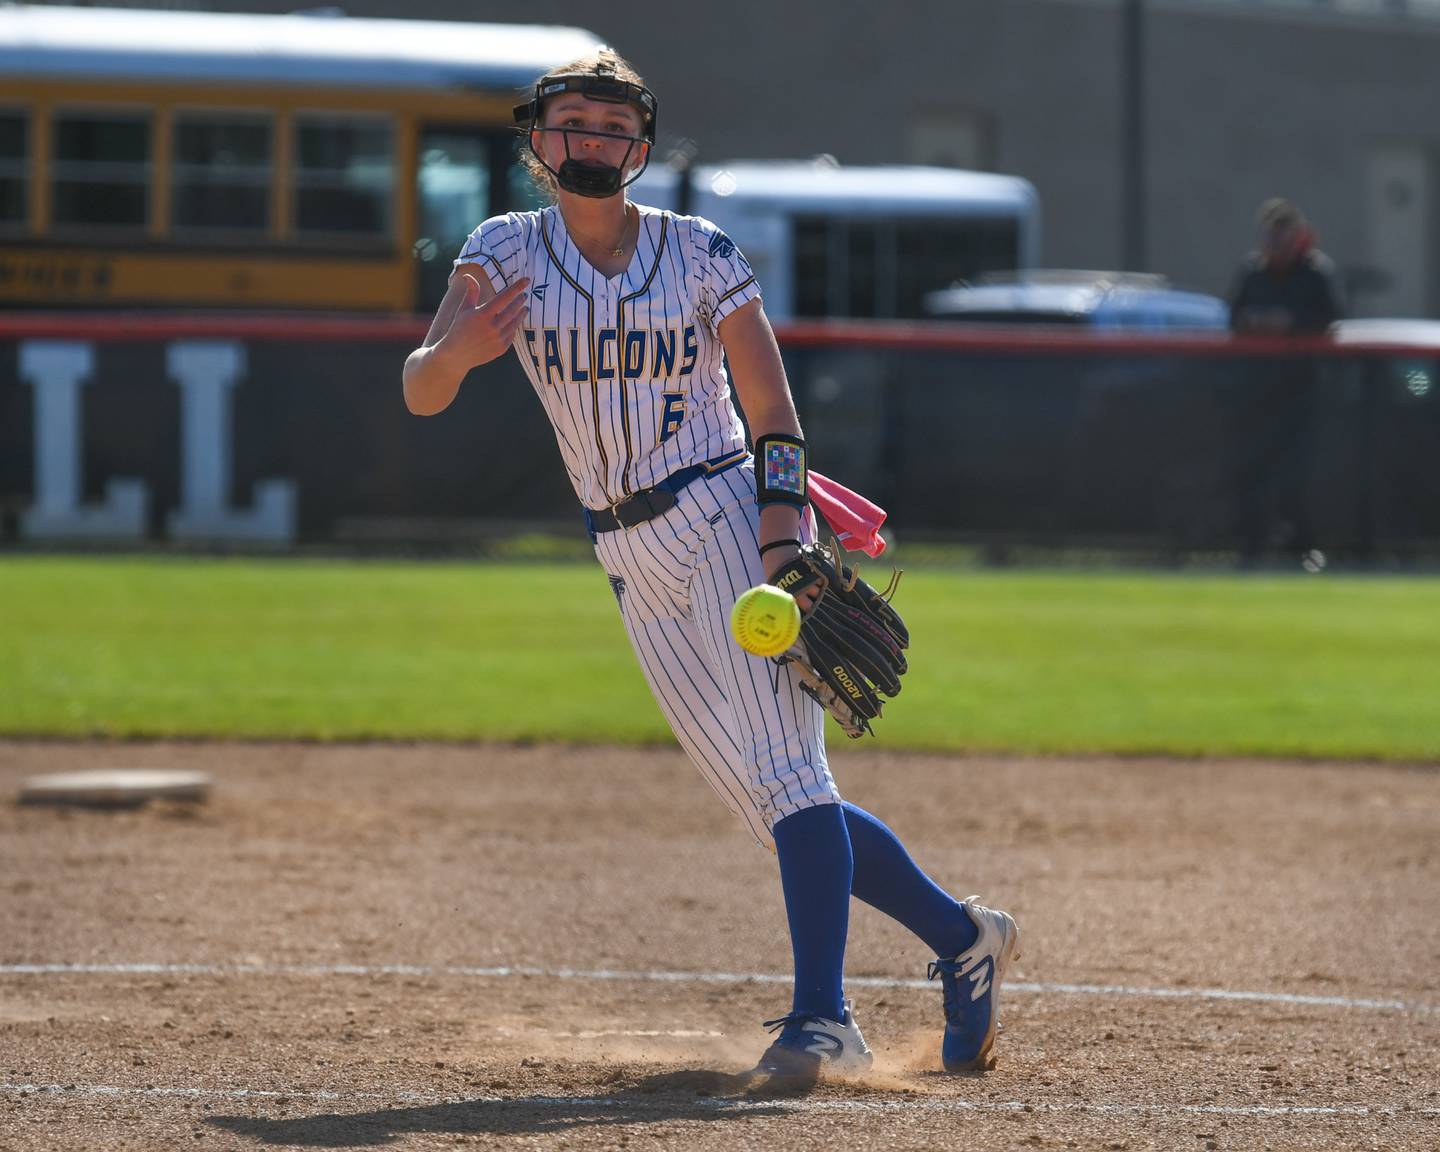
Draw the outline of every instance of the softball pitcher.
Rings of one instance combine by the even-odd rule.
[[[944,985],[943,1065],[950,1070],[992,1067],[1000,982],[1019,940],[1010,915],[949,896],[919,869],[883,822],[841,799],[826,760],[823,701],[842,716],[800,659],[777,664],[746,654],[729,636],[729,612],[741,592],[777,579],[794,588],[803,611],[813,614],[829,580],[807,575],[816,524],[807,506],[805,443],[755,277],[736,246],[711,223],[631,203],[625,189],[644,170],[655,141],[657,99],[623,58],[604,50],[543,76],[516,115],[529,147],[528,164],[556,202],[543,210],[487,219],[469,238],[425,340],[404,366],[404,396],[410,412],[430,416],[448,407],[469,370],[514,351],[552,422],[562,459],[646,680],[682,746],[723,801],[777,857],[796,967],[792,1011],[766,1025],[779,1032],[756,1068],[771,1080],[809,1084],[821,1075],[861,1073],[872,1060],[841,984],[851,895],[906,924],[939,956],[929,969]],[[751,424],[753,455],[731,397],[731,382]]]

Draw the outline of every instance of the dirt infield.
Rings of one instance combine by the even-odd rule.
[[[1006,988],[998,1070],[959,1078],[938,1074],[939,987],[917,985],[929,958],[920,944],[863,906],[853,917],[849,986],[878,1063],[867,1082],[778,1099],[748,1092],[739,1075],[767,1042],[758,1022],[787,1008],[788,946],[772,857],[752,844],[676,752],[578,748],[5,743],[0,757],[0,1150],[356,1147],[723,1148],[1433,1149],[1440,1146],[1440,770],[1405,766],[962,759],[885,755],[876,743],[835,753],[841,789],[891,822],[937,879],[1012,910],[1021,925],[1023,954]],[[99,766],[204,769],[217,779],[209,806],[103,813],[13,806],[22,776]]]

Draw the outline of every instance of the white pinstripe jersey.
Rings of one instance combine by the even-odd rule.
[[[523,275],[530,277],[528,311],[515,340],[515,350],[552,423],[568,475],[583,505],[603,509],[687,466],[745,448],[744,431],[732,402],[716,327],[728,314],[761,293],[747,261],[712,222],[637,205],[641,223],[635,253],[622,275],[607,279],[590,265],[569,238],[558,207],[491,218],[472,232],[455,263],[483,265],[496,292]]]

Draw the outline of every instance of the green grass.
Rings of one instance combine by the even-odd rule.
[[[604,574],[593,565],[354,563],[296,561],[12,557],[0,560],[0,735],[56,735],[652,741],[670,738],[630,653]],[[880,727],[882,747],[1027,751],[1255,754],[1440,760],[1440,581],[1395,578],[1190,576],[969,572],[923,569],[906,574],[897,601],[913,630],[912,673]]]

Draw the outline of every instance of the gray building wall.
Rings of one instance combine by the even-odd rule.
[[[1148,231],[1152,266],[1211,289],[1226,284],[1237,246],[1249,236],[1255,207],[1265,197],[1285,194],[1301,203],[1319,231],[1321,242],[1357,289],[1352,302],[1357,312],[1389,311],[1382,281],[1402,275],[1403,268],[1383,267],[1376,234],[1395,224],[1380,217],[1409,195],[1413,221],[1409,259],[1425,266],[1423,295],[1405,312],[1440,314],[1440,284],[1436,283],[1434,156],[1440,148],[1440,25],[1266,15],[1218,15],[1200,8],[1172,4],[1152,18],[1149,59],[1148,180],[1153,210]],[[1393,146],[1422,158],[1427,175],[1417,188],[1386,184],[1384,209],[1368,191],[1378,149]]]
[[[342,0],[352,15],[581,25],[599,34],[632,60],[661,97],[662,142],[694,139],[704,160],[806,156],[825,151],[850,164],[924,160],[954,130],[954,159],[1028,177],[1040,191],[1045,219],[1044,262],[1059,267],[1121,267],[1124,247],[1122,4],[1114,0],[895,0],[885,7],[857,1],[741,0],[682,7],[650,0],[602,6],[571,0],[533,0],[521,7],[478,0]],[[1187,286],[1223,294],[1251,237],[1255,208],[1266,196],[1289,195],[1306,209],[1348,281],[1360,288],[1352,302],[1359,313],[1440,314],[1435,217],[1440,210],[1433,156],[1440,148],[1440,21],[1360,18],[1170,0],[1152,0],[1145,7],[1145,264]],[[296,5],[272,0],[179,1],[175,7],[282,12]]]

